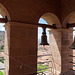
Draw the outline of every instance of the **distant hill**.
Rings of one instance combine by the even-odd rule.
[[[4,43],[5,35],[5,31],[0,31],[0,52],[4,51]]]
[[[0,41],[1,39],[4,40],[5,36],[5,31],[0,31]]]

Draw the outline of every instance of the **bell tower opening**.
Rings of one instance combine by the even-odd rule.
[[[75,49],[73,49],[73,57],[72,55],[73,59],[73,69],[75,72],[75,64],[74,66],[75,58]],[[73,43],[75,40],[75,27],[73,27]]]
[[[5,63],[4,65],[5,62],[4,53],[4,45],[5,41],[4,43],[5,37],[5,26],[4,28],[5,23],[0,23],[0,75],[4,75],[5,65],[4,67]],[[4,18],[3,17],[0,13],[0,18]]]
[[[41,45],[42,41],[42,38],[41,38],[43,34],[43,28],[42,27],[38,27],[38,45],[37,58],[37,74],[47,74],[48,75],[49,63],[50,62],[49,57],[49,45],[44,45],[46,46]],[[47,42],[48,44],[49,42],[49,31],[48,33],[49,28],[46,28],[45,32],[46,30]],[[43,24],[47,24],[47,22],[42,18],[40,18],[38,23]]]

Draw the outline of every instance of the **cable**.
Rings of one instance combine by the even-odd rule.
[[[18,60],[17,61],[14,57],[10,56],[4,52],[3,53],[8,56],[12,59],[16,61],[17,63],[21,64],[20,68],[24,67],[23,66],[23,65],[33,69],[35,70],[36,69],[32,67],[23,63]]]

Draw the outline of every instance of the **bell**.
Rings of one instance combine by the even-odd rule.
[[[49,45],[47,41],[46,30],[45,26],[44,28],[43,26],[43,30],[41,38],[41,43],[38,45]]]
[[[72,44],[69,48],[71,49],[75,49],[75,37],[74,35],[74,40]]]

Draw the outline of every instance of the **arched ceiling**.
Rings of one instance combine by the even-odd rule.
[[[46,13],[42,15],[41,18],[43,18],[49,25],[56,24],[57,28],[61,28],[61,25],[60,21],[56,15],[51,13]]]
[[[66,28],[66,24],[69,23],[75,23],[75,12],[70,13],[64,20],[62,24],[64,28],[65,26]]]
[[[5,0],[7,1],[3,0],[0,0],[0,2],[8,11],[10,15],[11,19],[11,21],[28,22],[26,23],[38,23],[38,21],[41,15],[45,14],[43,13],[49,13],[47,12],[52,13],[53,13],[57,16],[58,16],[59,19],[60,17],[60,0],[55,1],[57,0]]]
[[[7,1],[3,0],[0,0],[0,2],[2,5],[0,7],[0,11],[2,11],[2,12],[0,12],[2,14],[6,14],[8,16],[9,20],[10,21],[19,22],[34,23],[38,23],[38,21],[41,16],[42,15],[46,13],[51,13],[56,15],[62,24],[62,26],[66,25],[63,23],[67,23],[67,21],[71,20],[69,21],[73,22],[75,20],[70,18],[69,20],[66,20],[66,17],[70,14],[75,11],[75,0],[5,0]],[[52,19],[52,21],[50,23],[55,21],[56,24],[57,19],[56,22],[53,18],[50,17],[50,19]],[[3,10],[4,8],[5,8],[4,13]],[[74,18],[74,14],[73,17],[71,18]],[[47,19],[49,19],[48,16]],[[66,22],[64,22],[65,20]]]

